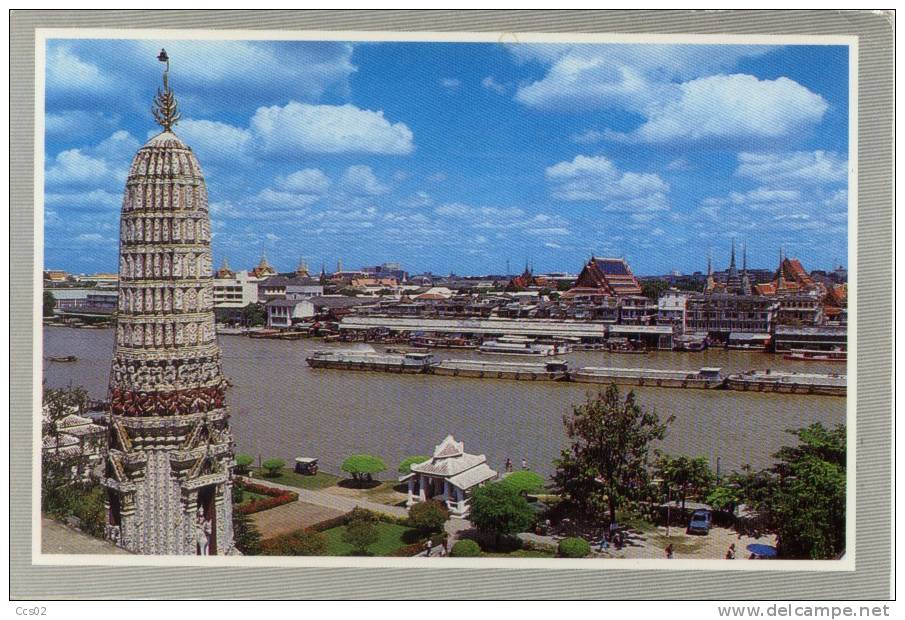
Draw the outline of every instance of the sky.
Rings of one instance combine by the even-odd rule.
[[[847,264],[848,49],[844,46],[781,46],[621,44],[561,44],[267,41],[65,40],[47,41],[45,75],[45,266],[77,273],[116,271],[119,212],[127,170],[137,149],[160,130],[149,111],[164,68],[155,58],[163,46],[171,59],[170,82],[183,117],[174,130],[197,154],[206,178],[210,200],[215,266],[226,258],[233,269],[252,268],[264,251],[275,268],[290,272],[303,259],[313,270],[397,262],[411,272],[475,274],[518,272],[529,262],[536,272],[577,272],[590,256],[625,256],[637,275],[703,271],[712,252],[715,270],[727,267],[731,241],[746,245],[751,268],[775,268],[781,247],[811,270]]]

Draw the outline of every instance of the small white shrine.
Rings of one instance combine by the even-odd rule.
[[[435,449],[431,460],[411,465],[411,473],[401,477],[399,481],[408,481],[408,495],[407,506],[431,499],[445,503],[453,517],[465,517],[468,512],[468,501],[471,490],[497,477],[498,473],[487,465],[485,456],[465,453],[463,443],[456,441],[452,435],[448,435]]]

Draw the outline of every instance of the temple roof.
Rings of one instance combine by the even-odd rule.
[[[464,443],[456,441],[452,435],[448,435],[442,442],[435,447],[432,458],[425,462],[412,465],[411,471],[419,473],[443,477],[452,478],[476,468],[484,467],[478,471],[486,473],[483,468],[494,473],[490,477],[497,474],[486,465],[486,456],[469,454],[464,452]]]

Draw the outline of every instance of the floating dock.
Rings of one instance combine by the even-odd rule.
[[[756,370],[730,375],[726,380],[726,387],[733,390],[798,394],[811,394],[841,396],[845,396],[847,392],[847,376],[839,374],[825,374],[773,371],[768,370]]]
[[[581,383],[606,384],[614,383],[622,385],[653,387],[708,389],[715,389],[723,387],[725,380],[720,373],[721,368],[702,368],[697,371],[675,370],[665,370],[637,368],[599,367],[586,367],[570,373],[570,380]]]
[[[502,362],[458,359],[442,360],[431,368],[430,372],[436,375],[475,378],[503,379],[533,381],[555,381],[568,380],[569,375],[567,362],[560,360],[552,360],[545,363],[515,362]]]

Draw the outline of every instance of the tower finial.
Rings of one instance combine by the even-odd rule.
[[[181,116],[177,108],[177,100],[168,83],[169,58],[164,48],[156,58],[161,62],[165,63],[166,68],[163,74],[163,90],[158,89],[153,104],[152,112],[156,122],[162,126],[166,132],[171,131],[173,126],[180,120]]]

